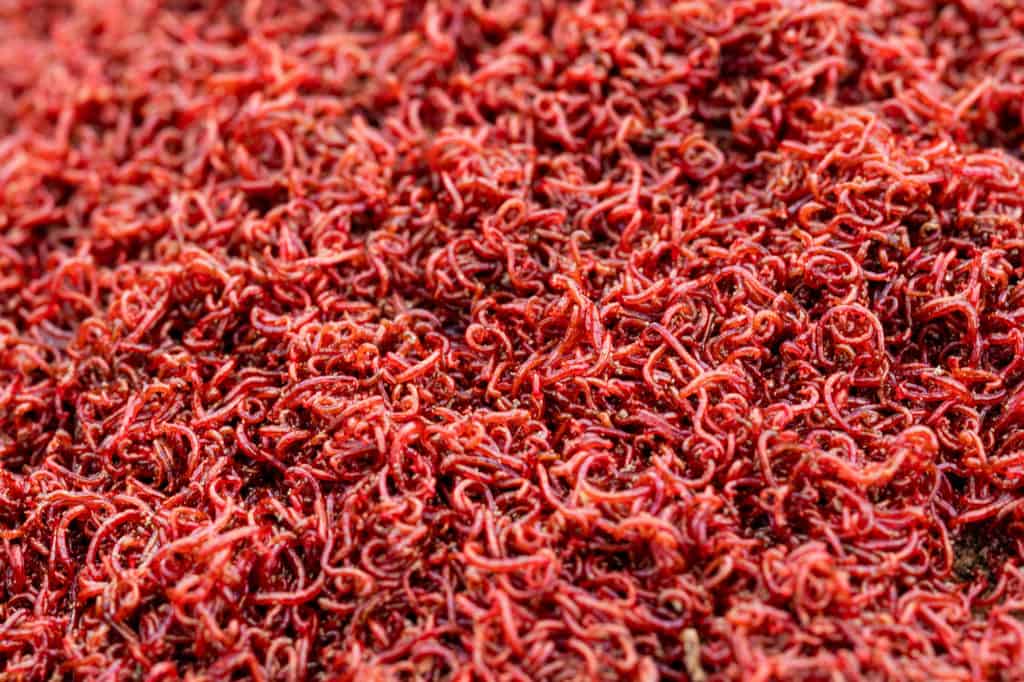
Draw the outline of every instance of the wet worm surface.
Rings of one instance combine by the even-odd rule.
[[[1011,0],[690,0],[416,0],[0,0],[0,678],[14,680],[693,680],[1010,680],[1024,677],[1024,108],[1024,5]]]

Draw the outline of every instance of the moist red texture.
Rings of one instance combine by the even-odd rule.
[[[1024,6],[1014,1],[638,1],[0,0],[0,675],[3,679],[202,680],[944,680],[1024,679],[1024,164]]]

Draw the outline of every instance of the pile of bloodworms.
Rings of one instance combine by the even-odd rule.
[[[1024,4],[1013,0],[423,0],[0,0],[0,678],[7,680],[727,680],[1024,680]]]

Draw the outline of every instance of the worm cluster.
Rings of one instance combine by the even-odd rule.
[[[1024,5],[1014,0],[650,0],[0,0],[0,675],[3,679],[216,680],[944,680],[1024,679]]]

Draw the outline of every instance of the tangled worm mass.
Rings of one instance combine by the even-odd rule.
[[[359,0],[0,0],[0,677],[6,680],[757,680],[1024,680],[1024,5],[1013,0],[685,0]]]

